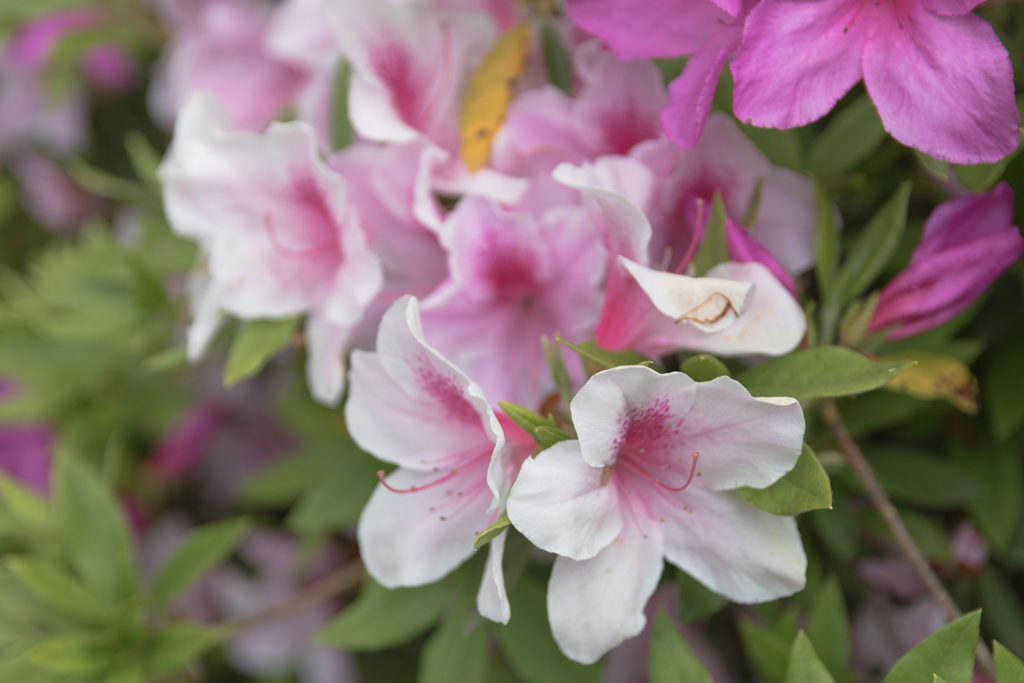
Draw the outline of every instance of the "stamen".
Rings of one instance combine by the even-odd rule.
[[[385,471],[381,470],[377,471],[378,478],[383,486],[388,490],[397,493],[413,493],[434,487],[451,479],[458,473],[458,469],[453,469],[450,473],[446,474],[434,481],[421,486],[413,486],[408,489],[397,489],[388,484],[385,479]]]
[[[682,259],[674,270],[674,274],[681,274],[683,270],[693,257],[701,240],[700,241],[703,231],[703,216],[705,203],[704,199],[699,197],[695,199],[697,207],[697,217],[690,243]]]
[[[685,483],[679,488],[670,487],[659,481],[655,482],[667,490],[677,492],[685,490],[693,480],[696,469],[697,461],[700,455],[698,451],[693,451],[691,454],[692,458],[692,462],[689,475]]]

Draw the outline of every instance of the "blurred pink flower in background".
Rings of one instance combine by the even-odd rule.
[[[105,202],[87,193],[70,177],[61,164],[32,151],[25,151],[8,162],[12,172],[18,180],[21,192],[21,206],[29,215],[43,226],[56,233],[68,233],[76,229],[87,217],[100,215],[107,206]]]
[[[54,431],[46,425],[0,423],[0,470],[17,481],[40,493],[47,494],[50,488],[50,466],[54,437]],[[17,392],[17,387],[13,382],[0,378],[0,403],[10,398]]]

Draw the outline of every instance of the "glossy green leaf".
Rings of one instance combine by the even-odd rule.
[[[950,683],[970,683],[974,667],[974,655],[978,642],[981,611],[975,610],[950,623],[921,642],[902,658],[896,664],[886,677],[883,683],[917,683],[930,680],[933,675],[937,675]]]
[[[37,598],[52,608],[66,615],[90,622],[102,623],[110,618],[110,612],[101,600],[84,586],[74,577],[60,567],[41,560],[23,556],[15,556],[7,559],[6,566]]]
[[[544,21],[541,28],[541,46],[544,62],[550,82],[565,93],[571,96],[573,77],[572,64],[566,47],[561,37],[550,22]]]
[[[811,642],[803,631],[799,631],[794,639],[789,655],[785,683],[835,683],[834,679],[827,668],[818,656]]]
[[[713,356],[705,354],[699,354],[687,359],[680,364],[680,371],[687,375],[696,382],[707,382],[721,376],[729,377],[731,374],[727,367],[719,360]]]
[[[510,525],[510,521],[508,517],[507,510],[503,510],[494,523],[478,534],[473,545],[474,550],[478,550],[483,546],[491,541],[506,529]]]
[[[198,624],[183,622],[170,625],[158,634],[145,658],[144,663],[147,672],[155,674],[171,673],[184,667],[198,658],[217,643],[210,630]]]
[[[650,683],[713,683],[710,674],[675,628],[663,607],[656,616],[650,641],[648,661],[648,679]]]
[[[882,387],[904,369],[912,365],[914,361],[874,361],[851,349],[832,346],[823,346],[811,349],[800,350],[786,356],[768,361],[744,373],[738,379],[755,396],[787,396],[802,400],[858,394]]]
[[[1024,663],[1004,646],[998,642],[994,642],[993,647],[996,670],[996,683],[1024,683]]]
[[[292,318],[284,320],[259,320],[248,323],[240,329],[232,343],[224,371],[223,382],[227,386],[258,374],[269,360],[286,346],[299,325],[300,318]]]
[[[318,634],[318,640],[326,644],[357,652],[381,650],[396,646],[425,631],[436,621],[464,577],[464,573],[457,571],[437,583],[415,588],[401,588],[389,590],[367,577],[356,600],[348,606],[327,626]]]
[[[446,619],[427,641],[422,651],[416,683],[485,683],[487,672],[487,630],[483,618],[476,614],[476,610],[467,603]]]
[[[711,205],[701,205],[697,211],[710,211],[704,236],[692,262],[697,274],[701,276],[716,265],[730,260],[726,228],[728,217],[720,191],[716,190]]]
[[[538,442],[546,448],[548,448],[561,441],[567,440],[571,438],[567,433],[560,429],[541,425],[533,428],[533,434]]]
[[[849,622],[842,590],[836,578],[833,577],[824,582],[807,617],[806,626],[806,633],[815,651],[835,680],[842,680],[846,677],[850,658],[850,643]]]
[[[908,181],[903,183],[893,196],[879,209],[861,232],[848,253],[845,262],[837,275],[837,284],[843,306],[865,292],[885,268],[896,249],[906,225],[907,211],[912,183]]]
[[[886,137],[886,132],[873,103],[868,95],[862,95],[835,114],[825,129],[815,140],[809,149],[807,157],[807,171],[823,179],[835,178],[853,169],[870,156]]]
[[[678,591],[678,603],[679,621],[687,623],[704,619],[713,615],[719,611],[728,603],[727,599],[711,591],[696,580],[681,570],[676,570],[676,583]]]
[[[177,550],[162,567],[153,582],[151,592],[156,603],[163,605],[189,588],[192,584],[217,565],[223,562],[235,549],[243,536],[250,528],[250,522],[244,518],[237,518],[201,526],[191,531],[185,538]]]
[[[602,370],[627,365],[635,365],[642,364],[648,361],[643,355],[631,350],[619,351],[612,351],[600,348],[592,341],[583,342],[578,344],[573,344],[558,337],[556,340],[576,352],[581,358],[588,373],[592,375]]]
[[[550,416],[544,417],[533,411],[515,404],[499,401],[498,404],[501,409],[515,424],[528,433],[533,434],[536,427],[541,426],[557,429],[557,425]]]
[[[832,508],[832,493],[829,478],[811,448],[805,444],[794,468],[773,484],[763,489],[754,489],[746,487],[737,488],[737,493],[746,500],[761,509],[772,514],[791,516],[818,509]]]
[[[525,576],[508,595],[513,616],[507,625],[495,625],[495,630],[504,658],[519,678],[527,683],[599,683],[599,666],[584,666],[568,659],[561,653],[552,636],[547,615],[544,586]]]

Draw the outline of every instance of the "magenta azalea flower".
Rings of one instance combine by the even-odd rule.
[[[997,161],[1018,147],[1020,118],[1015,105],[1013,73],[1008,53],[989,24],[970,12],[979,0],[763,0],[747,17],[742,42],[731,68],[735,79],[734,110],[739,118],[755,125],[785,129],[804,125],[823,117],[849,89],[862,78],[887,131],[900,142],[936,158],[963,164]]]

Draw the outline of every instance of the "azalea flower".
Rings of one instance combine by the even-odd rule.
[[[736,116],[753,125],[786,129],[805,125],[826,115],[851,87],[862,79],[887,131],[897,140],[928,155],[961,165],[998,161],[1018,147],[1020,120],[1014,98],[1013,73],[1009,55],[989,23],[971,13],[978,0],[881,0],[871,3],[860,0],[764,0],[752,10],[746,22],[741,45],[731,66],[735,81],[733,105]]]
[[[586,339],[592,335],[601,306],[601,286],[606,255],[586,211],[578,205],[558,206],[537,215],[521,209],[505,209],[484,198],[463,198],[449,217],[442,231],[443,244],[449,251],[449,277],[423,304],[423,323],[427,336],[439,351],[474,379],[492,400],[501,400],[538,408],[553,387],[540,338],[560,334],[570,339]],[[583,379],[581,366],[578,379]]]
[[[566,0],[566,12],[579,25],[601,38],[624,60],[689,56],[681,75],[670,84],[668,101],[660,116],[667,137],[680,148],[691,149],[698,143],[713,102],[721,72],[740,44],[744,20],[756,0],[674,0],[670,2],[643,0]]]
[[[425,342],[416,299],[408,295],[397,301],[382,318],[375,352],[353,351],[350,392],[345,407],[346,424],[355,443],[377,458],[398,465],[377,487],[359,519],[358,536],[362,559],[370,575],[385,587],[418,586],[435,582],[450,573],[472,555],[475,537],[498,518],[520,465],[533,448],[533,440],[510,421],[496,416],[478,385]],[[487,566],[478,596],[478,611],[487,618],[507,624],[510,615],[501,566],[505,534],[491,541]]]
[[[353,329],[381,288],[383,276],[379,259],[369,248],[356,211],[348,201],[345,181],[320,160],[315,132],[303,122],[273,123],[264,135],[234,129],[213,95],[199,92],[181,111],[172,145],[160,169],[166,214],[175,232],[199,241],[210,277],[202,288],[198,312],[189,332],[189,358],[198,359],[215,332],[222,310],[242,319],[273,319],[308,314],[305,333],[308,354],[307,377],[313,396],[325,404],[338,402],[344,385],[344,352]]]
[[[508,500],[508,515],[514,526],[539,548],[558,554],[548,588],[548,614],[556,641],[568,658],[590,664],[624,640],[640,633],[646,623],[643,608],[659,583],[664,558],[716,592],[738,603],[762,602],[793,594],[804,587],[806,560],[794,519],[761,512],[731,490],[744,485],[763,489],[794,467],[801,449],[805,422],[799,405],[793,398],[754,399],[737,381],[724,377],[698,384],[682,373],[661,374],[642,366],[624,366],[595,374],[570,403],[578,440],[560,442],[524,464]]]
[[[883,288],[869,327],[870,332],[887,330],[887,339],[896,340],[919,334],[951,320],[968,307],[1008,268],[1024,253],[1024,241],[1014,223],[1014,196],[1009,184],[1004,180],[989,193],[952,199],[939,205],[927,219],[920,242],[913,252],[908,266]]]

